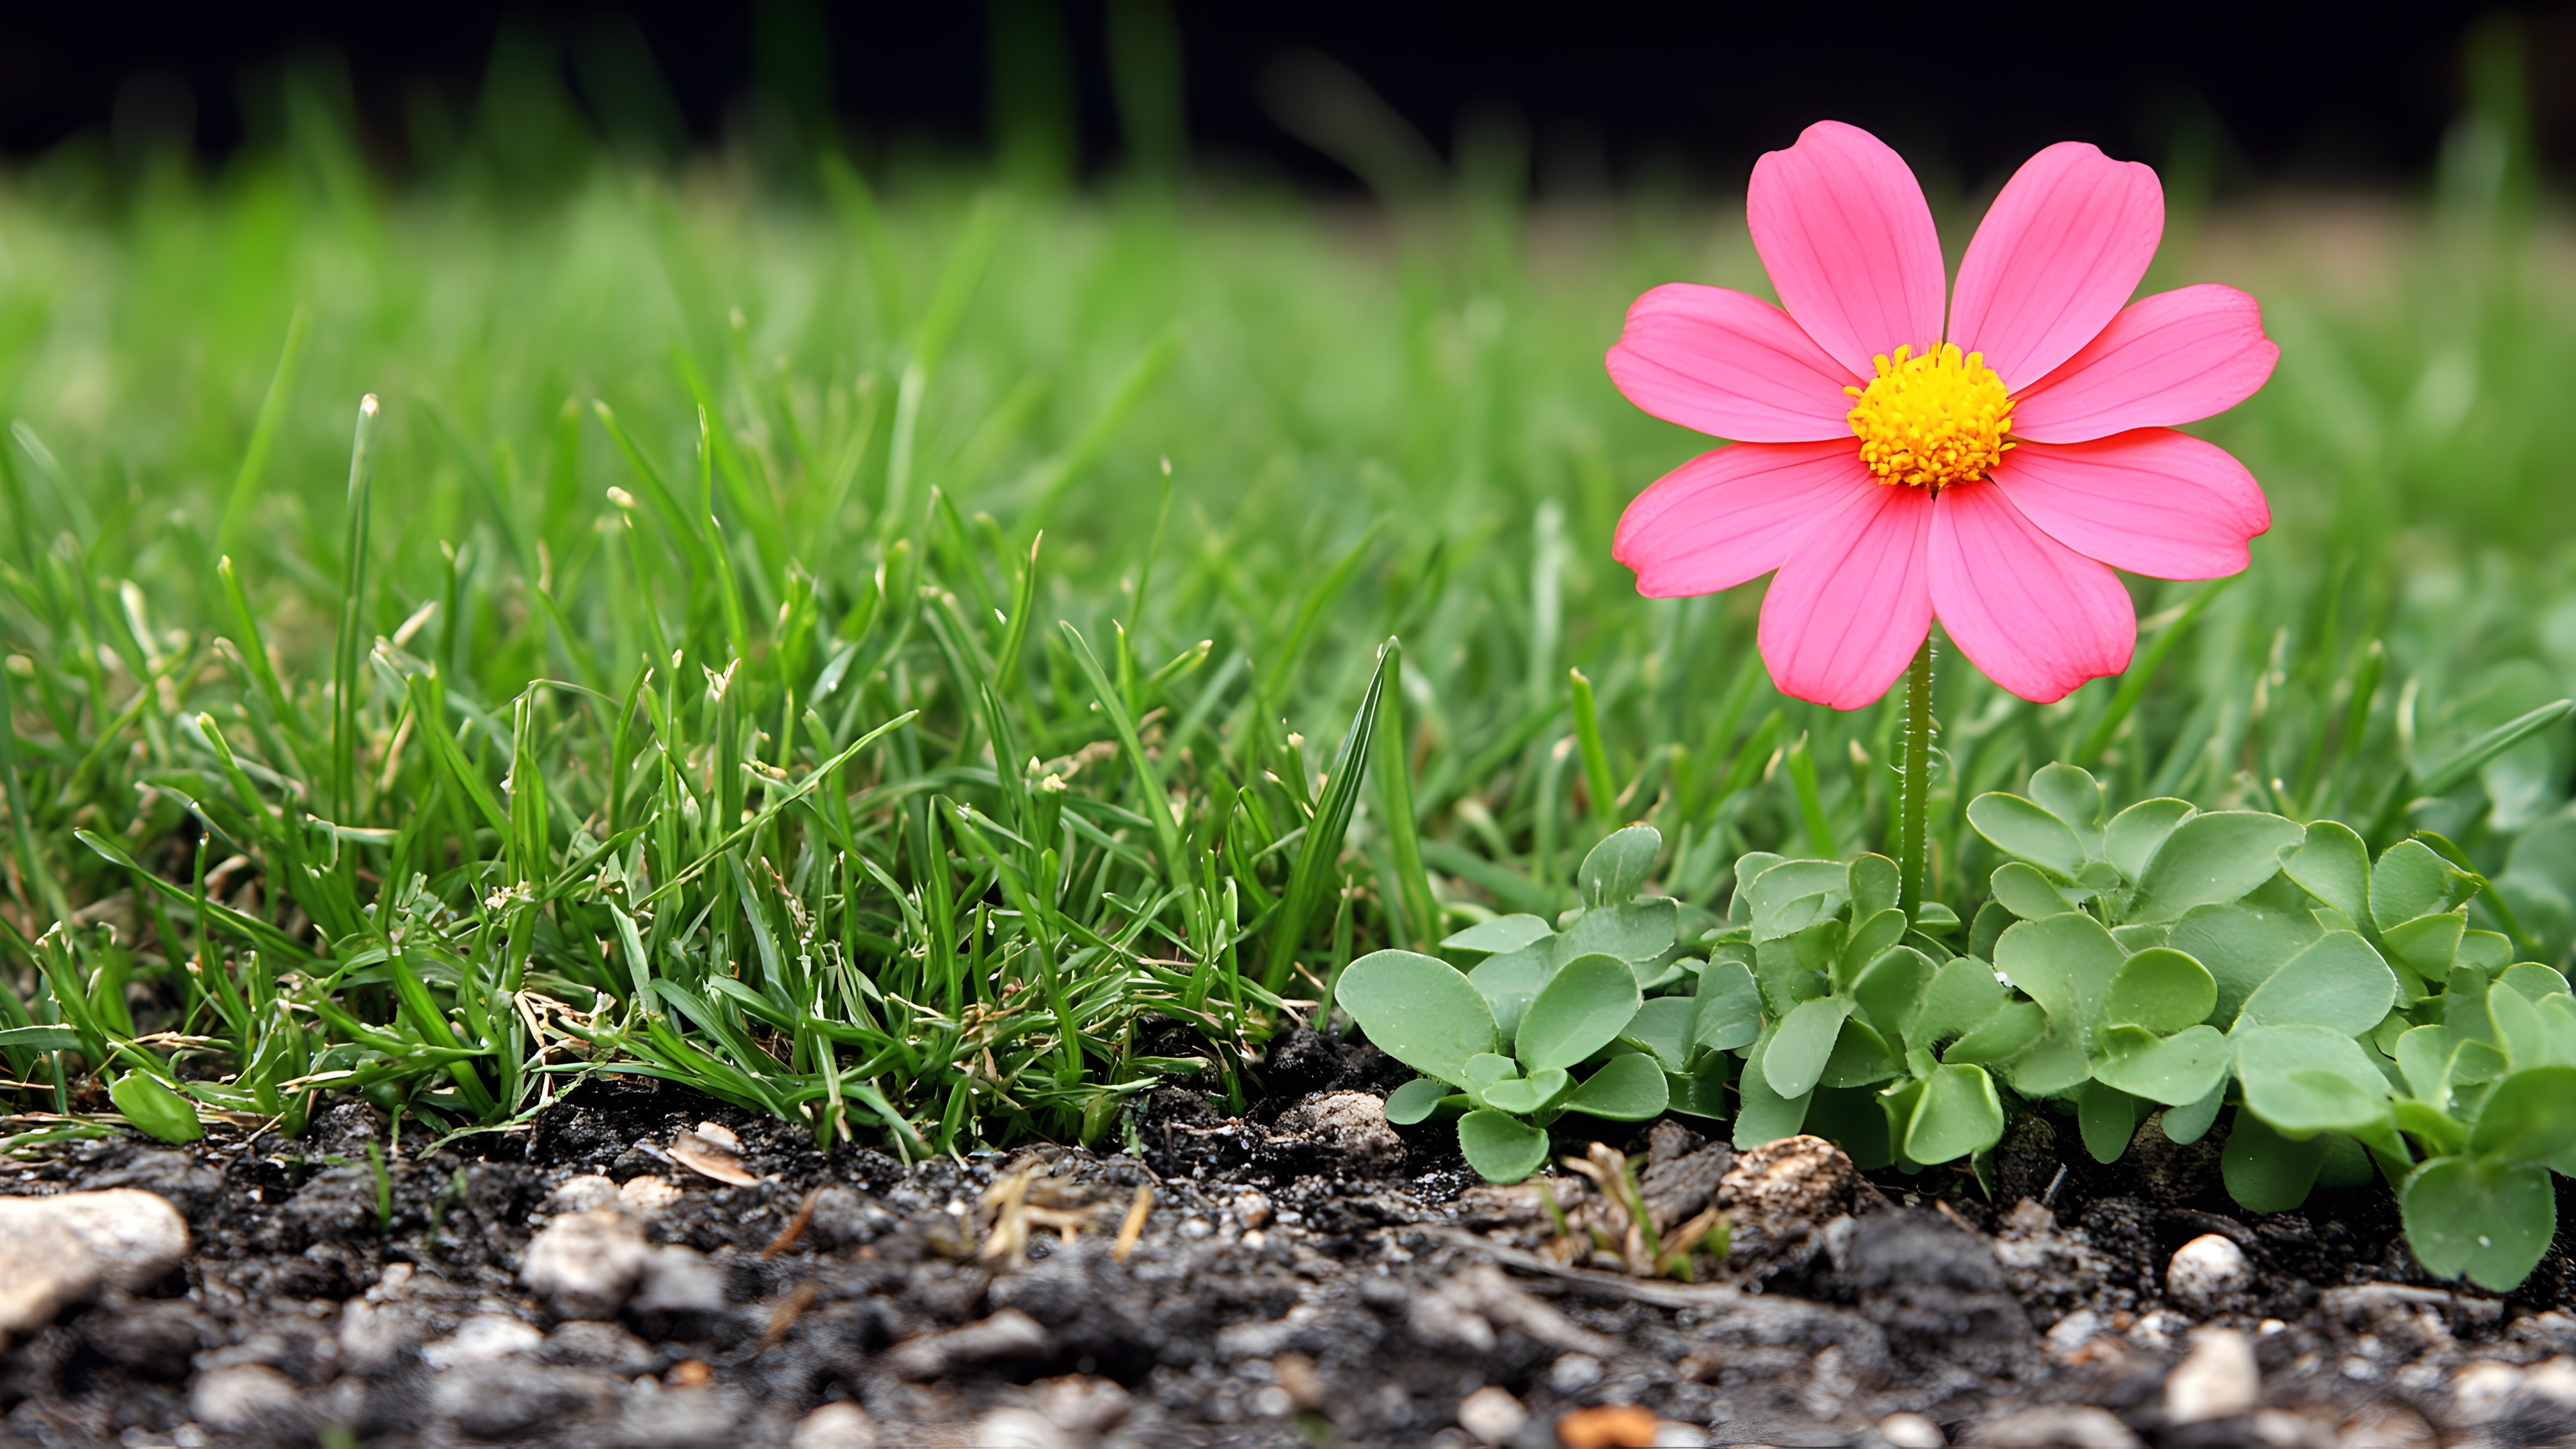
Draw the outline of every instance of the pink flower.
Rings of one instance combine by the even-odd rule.
[[[1755,166],[1746,209],[1755,246],[1787,311],[1741,292],[1685,283],[1656,287],[1635,302],[1606,366],[1623,394],[1651,415],[1736,441],[1685,463],[1636,497],[1618,525],[1613,552],[1654,598],[1715,592],[1778,570],[1762,605],[1758,646],[1779,689],[1844,710],[1874,702],[1900,677],[1937,616],[1959,650],[2001,686],[2042,703],[2128,666],[2137,629],[2131,600],[2113,568],[2170,579],[2213,579],[2247,567],[2247,542],[2270,527],[2269,504],[2250,473],[2226,451],[2172,429],[2231,407],[2261,387],[2278,359],[2252,296],[2221,285],[2194,285],[2127,303],[2161,239],[2164,200],[2153,170],[2069,141],[2038,152],[2003,187],[1967,249],[1944,316],[1944,263],[1930,212],[1910,169],[1885,143],[1850,125],[1822,121]]]

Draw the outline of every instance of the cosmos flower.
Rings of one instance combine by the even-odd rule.
[[[2039,151],[2003,187],[1967,248],[1945,309],[1944,264],[1929,207],[1904,160],[1865,130],[1823,121],[1755,166],[1746,207],[1753,241],[1784,308],[1723,287],[1669,283],[1639,297],[1606,364],[1622,394],[1653,416],[1734,441],[1685,463],[1637,496],[1618,525],[1613,552],[1653,597],[1714,593],[1777,570],[1762,606],[1758,647],[1783,692],[1846,710],[1876,701],[1904,671],[1937,616],[1956,648],[2005,689],[2042,703],[2128,666],[2137,630],[2132,600],[2114,568],[2169,579],[2207,579],[2241,571],[2270,511],[2251,473],[2227,452],[2172,428],[2231,408],[2262,386],[2279,355],[2249,294],[2202,284],[2129,301],[2161,238],[2164,200],[2154,171],[2070,141]]]

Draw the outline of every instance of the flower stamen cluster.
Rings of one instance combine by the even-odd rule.
[[[1906,344],[1875,358],[1877,376],[1866,388],[1846,387],[1845,392],[1858,400],[1847,416],[1863,462],[1882,483],[1941,489],[1986,478],[2009,448],[2012,401],[2002,380],[1979,353],[1963,353],[1955,344],[1941,343],[1916,356]]]

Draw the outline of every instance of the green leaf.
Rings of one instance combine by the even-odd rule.
[[[1723,959],[1711,960],[1701,973],[1693,1037],[1698,1045],[1721,1052],[1750,1045],[1758,1037],[1761,1025],[1761,999],[1749,969],[1741,962]]]
[[[2417,917],[2445,912],[2458,903],[2450,894],[2456,870],[2427,845],[2417,840],[2406,840],[2385,851],[2372,871],[2369,901],[2372,921],[2382,933]]]
[[[1610,833],[1588,852],[1577,872],[1583,905],[1595,908],[1627,902],[1642,889],[1661,849],[1662,837],[1654,827],[1640,823]]]
[[[2327,1131],[2364,1134],[2384,1126],[2388,1118],[2388,1083],[2351,1036],[2317,1026],[2242,1026],[2232,1035],[2237,1047],[2237,1070],[2246,1106],[2275,1129],[2295,1136]]]
[[[2430,983],[2445,982],[2467,933],[2467,916],[2464,909],[2425,914],[2381,929],[2380,937],[2391,958]]]
[[[2028,920],[2041,919],[2076,909],[2075,903],[2059,892],[2039,870],[2025,863],[2016,861],[2006,863],[1995,870],[1990,879],[1991,898],[2018,917]]]
[[[1903,912],[1890,907],[1860,918],[1842,952],[1833,976],[1838,985],[1847,985],[1858,978],[1863,970],[1898,943],[1908,928],[1908,920]]]
[[[1658,997],[1644,1002],[1623,1032],[1624,1036],[1649,1049],[1668,1071],[1679,1072],[1686,1068],[1693,1046],[1693,1030],[1699,1002],[1692,997]]]
[[[2063,879],[2072,880],[2087,861],[2084,845],[2070,826],[2036,803],[2007,793],[1991,792],[1971,800],[1966,813],[1972,827],[1999,850]]]
[[[2329,819],[2308,824],[2302,846],[2282,859],[2282,872],[2303,888],[2357,923],[2368,921],[2371,868],[2365,844],[2349,827]]]
[[[1903,947],[1882,953],[1856,980],[1851,996],[1882,1037],[1897,1038],[1905,1034],[1907,1022],[1916,1015],[1924,993],[1938,973],[1931,960],[1915,948]],[[1978,972],[1986,972],[1982,964],[1972,963]],[[1986,973],[1988,984],[1992,985],[1991,973]]]
[[[2397,981],[2387,965],[2358,934],[2340,931],[2327,933],[2265,980],[2245,1001],[2237,1018],[2237,1027],[2302,1025],[2327,1028],[2348,1036],[2359,1036],[2380,1024],[2396,1001]]]
[[[1525,1071],[1576,1065],[1612,1041],[1636,1014],[1642,1000],[1636,977],[1626,963],[1608,955],[1590,954],[1568,961],[1533,999],[1517,1033],[1514,1053]]]
[[[2468,1150],[2479,1157],[2510,1163],[2546,1162],[2576,1147],[2576,1066],[2547,1066],[2519,1070],[2499,1081],[2488,1094],[2471,1129]]]
[[[2114,1163],[2124,1154],[2135,1133],[2138,1120],[2137,1098],[2098,1080],[2085,1083],[2079,1090],[2077,1102],[2080,1133],[2088,1152],[2098,1163]]]
[[[1995,942],[2018,918],[2002,903],[1990,898],[1976,912],[1971,929],[1967,955],[1990,960]]]
[[[2222,1177],[2233,1200],[2252,1213],[2273,1213],[2294,1210],[2307,1200],[2326,1155],[2328,1142],[2323,1136],[2294,1139],[2279,1134],[2248,1111],[2240,1110],[2234,1119],[2222,1153]]]
[[[2068,763],[2051,763],[2034,772],[2030,780],[2030,798],[2072,829],[2092,858],[2101,858],[2104,841],[2104,797],[2102,789],[2090,772]]]
[[[2198,1103],[2225,1082],[2231,1053],[2226,1038],[2210,1026],[2196,1025],[2166,1038],[2136,1026],[2115,1026],[2104,1032],[2104,1060],[2095,1066],[2094,1079],[2127,1093],[2175,1108]]]
[[[68,1025],[33,1024],[0,1029],[0,1049],[27,1050],[31,1051],[82,1050],[82,1042],[78,1030]]]
[[[1670,899],[1659,898],[1586,909],[1553,944],[1553,953],[1561,963],[1586,954],[1606,954],[1631,963],[1653,962],[1674,946],[1678,931],[1678,904]]]
[[[2219,1083],[2200,1099],[2193,1103],[2169,1109],[2163,1116],[2161,1127],[2168,1140],[2180,1146],[2188,1146],[2200,1140],[2212,1126],[2225,1098],[2225,1077],[2223,1071]]]
[[[1832,1051],[1818,1080],[1821,1086],[1840,1088],[1870,1086],[1901,1073],[1899,1063],[1883,1038],[1870,1026],[1856,1017],[1846,1017]]]
[[[108,1090],[111,1100],[132,1125],[158,1139],[176,1144],[198,1140],[206,1134],[192,1105],[148,1072],[130,1071],[117,1078]]]
[[[2195,906],[2235,901],[2279,872],[2279,851],[2304,840],[2304,829],[2287,819],[2262,812],[2205,812],[2185,820],[2169,834],[2141,873],[2129,913],[2132,920],[2146,922],[2176,919]]]
[[[2078,1087],[2090,1077],[2091,1065],[2087,1050],[2072,1028],[2052,1019],[2021,1051],[1999,1063],[2005,1081],[2024,1097],[2052,1096]],[[1971,1060],[1963,1050],[1973,1038],[1984,1034],[1983,1029],[1953,1047],[1944,1060],[1959,1062]],[[1998,1017],[2013,1015],[2013,1008],[2008,1006]]]
[[[1508,1184],[1522,1181],[1546,1161],[1549,1143],[1547,1131],[1490,1108],[1478,1108],[1460,1117],[1457,1130],[1460,1149],[1471,1167],[1491,1183]]]
[[[2034,1003],[2026,1001],[2006,1001],[1989,1013],[1985,1020],[1961,1036],[1942,1053],[1942,1061],[1953,1064],[1997,1064],[2011,1059],[2037,1043],[2048,1028],[2044,1012]]]
[[[1715,1058],[1698,1073],[1668,1075],[1669,1111],[1715,1120],[1724,1120],[1728,1114],[1723,1058]]]
[[[1513,1078],[1492,1083],[1479,1088],[1473,1095],[1486,1106],[1523,1116],[1532,1115],[1550,1106],[1572,1086],[1570,1075],[1561,1068],[1547,1068],[1534,1073],[1528,1078]]]
[[[1995,964],[2005,977],[2045,1008],[2054,1026],[2069,1033],[2078,1047],[2088,1050],[2108,992],[2127,955],[2101,923],[2081,913],[2068,913],[2040,920],[2021,922],[2006,931],[1996,945]]]
[[[2462,784],[2488,762],[2524,740],[2576,713],[2576,701],[2562,699],[2539,707],[2495,727],[2476,737],[2443,761],[2416,769],[2419,794],[2430,797],[2445,795]]]
[[[2451,1035],[2442,1026],[2419,1026],[2406,1031],[2400,1038],[2394,1055],[2409,1088],[2418,1099],[2437,1107],[2446,1106],[2449,1098],[2449,1073],[2452,1051]]]
[[[2216,1003],[2216,984],[2210,972],[2189,954],[2166,946],[2133,953],[2117,970],[2104,1006],[2104,1021],[2144,1027],[2155,1033],[2170,1034],[2204,1021]]]
[[[1937,1068],[1925,1081],[1904,1136],[1905,1156],[1925,1164],[1944,1163],[1987,1150],[2000,1140],[2005,1120],[1997,1091],[1987,1072],[1975,1065],[1947,1065]]]
[[[1850,1005],[1847,1000],[1825,996],[1801,1003],[1784,1018],[1764,1057],[1763,1073],[1773,1092],[1784,1099],[1803,1097],[1817,1085],[1839,1036]]]
[[[1923,987],[1913,1012],[1897,1024],[1909,1046],[1929,1048],[1965,1035],[1992,1019],[2007,1000],[2007,992],[1986,963],[1971,957],[1957,957],[1941,964]]]
[[[1881,855],[1865,853],[1855,858],[1848,867],[1847,895],[1853,904],[1855,919],[1864,919],[1899,905],[1900,879],[1897,863]]]
[[[1785,1098],[1773,1090],[1767,1078],[1768,1042],[1758,1042],[1738,1080],[1740,1103],[1730,1140],[1740,1152],[1798,1133],[1803,1127],[1811,1099],[1811,1092]]]
[[[2105,829],[2104,857],[2130,881],[2135,882],[2143,873],[2150,860],[2175,828],[2196,813],[2195,807],[2180,799],[2160,798],[2138,802],[2119,812]]]
[[[2554,1192],[2548,1170],[2535,1165],[2488,1168],[2466,1157],[2436,1157],[2419,1166],[2406,1180],[2400,1192],[2401,1212],[2410,1247],[2425,1270],[2442,1277],[2464,1276],[2491,1291],[2506,1292],[2518,1287],[2542,1258],[2556,1232]]]
[[[1837,861],[1789,860],[1769,866],[1740,891],[1750,903],[1750,922],[1757,942],[1790,935],[1830,915],[1847,896],[1848,867]]]
[[[2166,943],[2192,956],[2211,972],[2218,993],[2211,1019],[2223,1029],[2233,1022],[2244,1001],[2267,979],[2322,936],[2322,930],[2308,913],[2240,903],[2195,908],[2176,923]]]
[[[1498,1082],[1515,1079],[1520,1076],[1519,1066],[1509,1057],[1495,1052],[1483,1052],[1470,1057],[1465,1062],[1464,1083],[1471,1091],[1478,1090]]]
[[[1549,975],[1549,946],[1542,942],[1490,957],[1466,973],[1466,978],[1486,1000],[1498,1033],[1507,1037],[1516,1033],[1530,1003],[1545,984]]]
[[[1465,1062],[1470,1056],[1496,1051],[1502,1043],[1483,993],[1447,963],[1404,950],[1381,950],[1348,965],[1336,985],[1335,998],[1379,1049],[1420,1073],[1465,1085]]]
[[[1395,1125],[1411,1125],[1428,1119],[1443,1100],[1453,1094],[1452,1085],[1435,1078],[1420,1077],[1398,1088],[1388,1096],[1384,1109],[1387,1120]]]
[[[1616,1121],[1647,1121],[1663,1113],[1670,1100],[1665,1074],[1649,1054],[1625,1053],[1612,1058],[1577,1089],[1566,1104],[1568,1111]]]
[[[1546,921],[1536,915],[1514,914],[1495,917],[1475,924],[1442,940],[1439,944],[1445,949],[1494,953],[1511,953],[1545,940],[1553,934]]]

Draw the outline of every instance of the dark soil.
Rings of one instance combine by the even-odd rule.
[[[2119,1167],[2093,1165],[2066,1128],[2025,1127],[1997,1153],[1993,1196],[1962,1172],[1844,1182],[1820,1222],[1738,1195],[1730,1261],[1699,1260],[1699,1283],[1639,1278],[1563,1247],[1537,1188],[1492,1189],[1463,1169],[1446,1126],[1390,1131],[1325,1093],[1381,1092],[1404,1074],[1377,1055],[1300,1032],[1277,1045],[1264,1097],[1239,1119],[1198,1093],[1166,1087],[1122,1125],[1125,1153],[1042,1148],[907,1165],[866,1147],[816,1151],[810,1136],[647,1079],[593,1079],[519,1133],[471,1137],[424,1156],[354,1101],[329,1108],[303,1141],[233,1137],[175,1150],[132,1139],[92,1141],[0,1168],[0,1194],[137,1186],[166,1196],[191,1223],[195,1255],[148,1294],[81,1307],[0,1351],[0,1444],[795,1445],[915,1445],[1465,1445],[1672,1443],[1925,1448],[1933,1424],[1954,1444],[2429,1449],[2473,1434],[2502,1448],[2575,1441],[2576,1342],[2576,1266],[2568,1233],[2525,1289],[2506,1299],[2428,1281],[2407,1255],[2384,1191],[2321,1194],[2302,1213],[2250,1218],[2227,1203],[2214,1142],[2176,1149],[2150,1123]],[[586,1174],[627,1185],[645,1207],[654,1267],[615,1321],[559,1320],[518,1278],[531,1236],[572,1209],[555,1190]],[[1647,1156],[1644,1190],[1661,1232],[1709,1201],[1734,1155],[1675,1121],[1608,1139]],[[2260,1408],[2178,1423],[2166,1376],[2211,1324],[2243,1330],[2260,1366]],[[2196,1312],[2166,1299],[2165,1267],[2177,1246],[2211,1232],[2237,1243],[2255,1270],[2245,1291]],[[676,1163],[667,1149],[701,1120],[731,1127],[756,1186],[729,1186]],[[1579,1178],[1551,1183],[1577,1228],[1625,1225]],[[1115,1240],[1141,1185],[1152,1193],[1142,1236],[1122,1260]],[[1025,1173],[1018,1209],[988,1210],[986,1190]],[[386,1155],[391,1214],[382,1217],[371,1143]],[[810,1419],[835,1399],[866,1411]]]

